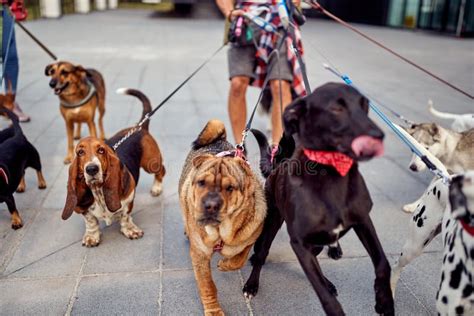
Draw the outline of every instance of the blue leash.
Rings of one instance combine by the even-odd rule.
[[[412,152],[416,155],[424,162],[431,172],[438,176],[442,178],[445,183],[449,183],[450,180],[448,176],[438,169],[434,163],[414,145],[398,128],[379,108],[377,105],[369,99],[369,105],[372,110],[389,126],[398,137],[400,139],[409,147]],[[353,82],[348,75],[344,75],[340,73],[333,68],[328,65],[325,65],[325,68],[335,75],[342,79],[346,84],[353,87],[365,96],[365,94],[356,87]]]

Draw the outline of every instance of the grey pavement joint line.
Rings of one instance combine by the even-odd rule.
[[[0,280],[20,271],[43,260],[68,248],[82,241],[82,239],[79,239],[51,252],[50,253],[31,262],[13,271],[6,275],[2,276],[0,274]],[[143,211],[144,211],[144,209],[140,209],[134,213],[135,215]],[[108,229],[109,227],[113,227],[113,225],[103,229],[104,231]],[[116,222],[115,225],[117,225]]]
[[[87,256],[88,252],[86,251],[83,258],[82,263],[76,278],[76,282],[70,297],[65,316],[67,316],[71,315],[74,304],[77,298],[79,285],[82,279],[83,271],[87,260]]]
[[[51,277],[8,277],[42,260],[68,248],[73,245],[82,241],[80,240],[71,243],[53,252],[30,263],[15,270],[4,276],[0,277],[0,282],[6,280],[10,281],[15,280],[33,280],[54,279],[71,278],[67,275],[63,276]],[[83,275],[83,278],[90,277],[105,276],[121,274],[142,274],[151,273],[170,272],[188,271],[192,271],[192,268],[172,268],[164,269],[162,264],[160,268],[151,270],[131,271],[107,272],[87,274]],[[298,263],[298,260],[282,260],[278,261],[272,261],[265,263],[268,265],[282,264],[293,263]],[[345,256],[339,261],[358,259],[365,258],[369,258],[368,254],[367,255]],[[423,254],[432,254],[439,253],[442,251],[432,250],[424,251]],[[329,261],[334,260],[329,258],[318,258],[318,260],[325,261]],[[399,253],[386,253],[387,256],[394,256]]]
[[[160,242],[159,265],[158,269],[159,273],[159,283],[158,304],[158,315],[161,316],[163,312],[163,271],[164,249],[163,251],[164,243],[164,215],[165,209],[163,201],[161,204],[160,229]]]
[[[415,299],[419,304],[427,313],[428,314],[430,314],[430,312],[426,305],[424,304],[411,288],[407,283],[405,283],[403,278],[401,276],[399,282],[399,283],[403,283],[402,284]]]
[[[253,309],[251,305],[251,300],[247,298],[241,292],[241,294],[245,301],[247,308],[249,312],[249,316],[254,316]],[[241,284],[241,288],[243,289],[244,285],[244,281],[241,269],[238,270],[239,279]]]
[[[0,262],[0,275],[2,275],[10,263],[16,252],[20,246],[25,236],[43,209],[43,204],[51,192],[56,183],[60,177],[60,175],[64,167],[61,167],[59,171],[56,175],[52,183],[48,188],[47,192],[39,204],[41,206],[37,210],[31,221],[24,226],[21,231],[19,237],[16,242],[5,254],[3,262]]]

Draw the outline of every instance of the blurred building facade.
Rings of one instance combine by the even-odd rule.
[[[429,30],[450,33],[459,36],[474,36],[474,0],[356,0],[320,0],[319,3],[338,16],[348,21],[404,28]]]
[[[430,30],[440,32],[454,34],[458,36],[474,36],[474,0],[319,0],[319,3],[332,12],[345,20],[358,23],[364,23],[402,28]],[[25,0],[26,4],[31,13],[30,17],[34,18],[44,15],[46,5],[56,4],[59,14],[64,14],[78,12],[84,13],[98,9],[99,10],[117,6],[117,1],[123,4],[130,3],[152,3],[175,2],[179,5],[186,3],[187,7],[200,5],[216,1],[212,0],[120,0]],[[150,5],[151,10],[154,5]]]

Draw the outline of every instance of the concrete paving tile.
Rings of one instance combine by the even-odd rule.
[[[397,287],[396,296],[397,300],[399,300],[398,296],[401,291],[408,291],[417,298],[418,301],[425,306],[432,314],[436,314],[436,295],[441,277],[442,257],[442,252],[436,252],[434,253],[425,253],[416,259],[403,270],[399,284]]]
[[[192,269],[183,271],[163,271],[163,315],[201,315],[203,311]],[[218,299],[226,315],[248,315],[248,311],[241,289],[241,280],[238,272],[221,272],[216,269],[212,269],[213,279],[217,287]]]
[[[67,309],[67,304],[75,284],[75,279],[71,278],[65,278],[63,279],[27,280],[4,280],[0,281],[0,289],[2,294],[0,298],[0,310],[3,315],[64,315]]]
[[[83,255],[80,243],[75,244],[82,239],[82,235],[84,230],[82,217],[78,216],[72,216],[68,221],[64,222],[60,216],[60,210],[50,211],[42,210],[23,238],[4,274],[8,274],[21,268],[31,265],[29,269],[22,271],[21,275],[26,276],[59,276],[65,273],[69,275],[78,271],[81,263],[81,259]],[[68,256],[62,253],[53,257],[57,260],[54,269],[47,269],[47,263],[43,263],[40,259],[47,257],[50,259],[45,262],[52,262],[51,254],[59,251],[70,244],[74,251],[68,250]]]
[[[87,276],[82,279],[77,292],[77,297],[72,310],[72,315],[138,315],[157,315],[159,308],[158,303],[160,282],[158,273],[145,273],[143,274],[126,274],[102,276]]]
[[[133,240],[128,239],[120,233],[120,225],[116,223],[108,227],[102,227],[102,243],[97,247],[89,249],[87,262],[84,267],[84,274],[115,272],[147,271],[159,268],[161,249],[160,251],[161,215],[161,207],[157,207],[139,211],[132,212],[133,222],[145,232],[144,236],[141,239]]]
[[[255,315],[305,315],[309,314],[318,315],[324,314],[322,307],[314,291],[298,263],[267,264],[262,270],[259,292],[251,302]],[[334,283],[338,290],[338,299],[347,315],[375,315],[375,296],[373,288],[374,273],[370,259],[342,259],[338,261],[334,261],[327,259],[320,261],[321,267],[325,276]],[[397,315],[427,314],[412,295],[403,295],[404,301],[396,301],[395,307]],[[251,272],[248,266],[244,271],[244,281]]]

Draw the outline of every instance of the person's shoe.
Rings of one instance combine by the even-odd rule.
[[[31,118],[26,114],[25,114],[17,103],[14,104],[13,113],[18,116],[20,122],[30,122]]]

